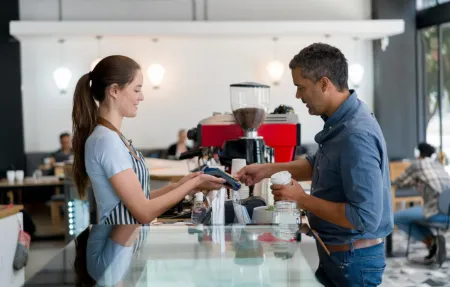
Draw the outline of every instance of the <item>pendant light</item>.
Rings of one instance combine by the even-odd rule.
[[[100,36],[96,36],[97,42],[97,58],[93,61],[92,62],[90,67],[90,71],[92,71],[95,67],[103,58],[101,56],[101,41],[103,37],[99,35]]]
[[[165,73],[165,69],[161,64],[157,63],[153,63],[152,65],[151,63],[147,69],[147,75],[153,88],[155,89],[159,89],[164,78]],[[151,40],[156,44],[158,41],[157,37]]]
[[[272,38],[274,50],[273,55],[273,60],[268,63],[266,68],[269,75],[274,85],[279,85],[280,80],[281,80],[284,73],[284,65],[281,61],[277,60],[276,45],[278,39],[279,38],[276,37]]]
[[[353,38],[354,44],[354,57],[357,59],[353,63],[349,65],[348,70],[348,74],[349,80],[353,87],[358,88],[363,79],[364,73],[364,67],[359,63],[358,58],[357,48],[358,40],[359,40],[357,37]]]
[[[53,73],[53,78],[57,87],[60,91],[61,94],[66,94],[68,86],[72,76],[72,73],[69,68],[68,68],[64,66],[59,66]],[[65,39],[59,39],[58,42],[60,46],[60,63],[64,62],[63,61],[63,52]]]

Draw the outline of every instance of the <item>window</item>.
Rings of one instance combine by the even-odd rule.
[[[443,75],[442,79],[443,81],[442,85],[441,98],[442,124],[442,150],[447,157],[448,158],[450,155],[450,23],[441,26],[442,39],[441,42],[441,67]],[[447,169],[450,170],[450,166],[447,160]]]
[[[445,163],[446,169],[450,174],[450,78],[450,23],[423,29],[419,33],[423,55],[422,61],[424,70],[423,79],[424,104],[425,110],[424,118],[426,129],[426,141],[430,144],[436,147],[441,161]]]
[[[439,75],[439,67],[438,40],[437,27],[430,27],[432,28],[427,28],[421,31],[421,38],[424,54],[424,67],[425,71],[424,76],[425,106],[426,135],[426,139],[428,143],[436,147],[440,147],[440,138],[441,134],[440,127],[439,99],[438,95]]]
[[[439,3],[437,3],[438,1],[436,0],[416,0],[416,8],[417,10],[421,10],[435,6]],[[441,0],[440,3],[445,2],[445,0]],[[450,1],[450,0],[446,0],[449,1]]]

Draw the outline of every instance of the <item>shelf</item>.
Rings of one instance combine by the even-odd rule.
[[[20,39],[26,37],[75,37],[82,36],[93,37],[97,35],[108,36],[132,36],[155,37],[274,37],[291,37],[316,36],[328,34],[334,37],[357,37],[361,39],[373,40],[400,34],[404,32],[405,25],[403,20],[348,20],[344,21],[229,21],[223,22],[214,21],[209,22],[205,21],[180,21],[176,22],[170,21],[64,21],[10,21],[10,33]]]

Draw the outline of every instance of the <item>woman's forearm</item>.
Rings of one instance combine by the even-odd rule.
[[[137,220],[141,223],[148,223],[152,221],[159,216],[178,203],[192,190],[196,188],[198,184],[194,181],[189,181],[175,188],[171,192],[149,200],[146,203],[146,208],[147,212],[145,215],[145,219]]]
[[[171,183],[161,188],[157,189],[151,191],[150,195],[150,199],[153,199],[168,193],[169,192],[173,190],[179,186],[177,183]]]

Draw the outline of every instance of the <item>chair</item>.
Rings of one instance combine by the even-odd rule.
[[[439,196],[438,202],[439,214],[447,214],[447,220],[445,223],[439,222],[430,222],[426,220],[413,222],[414,224],[418,224],[425,227],[436,230],[436,234],[439,235],[440,231],[444,233],[448,231],[450,226],[450,188],[446,188]],[[411,229],[412,225],[410,225],[408,236],[408,240],[406,253],[406,257],[408,260],[411,233]],[[438,258],[438,263],[440,268],[442,264],[446,259],[446,254],[444,258]]]
[[[53,226],[58,226],[61,222],[61,208],[65,206],[65,199],[64,194],[56,194],[51,197],[50,205],[51,209],[51,214],[52,222]]]
[[[397,205],[400,203],[405,202],[406,204],[417,203],[421,205],[423,204],[423,199],[421,195],[414,189],[410,188],[406,189],[397,189],[394,185],[391,188],[392,193],[393,211],[396,212],[397,210]],[[411,164],[411,162],[398,161],[396,162],[390,162],[390,177],[392,182],[404,172]]]

